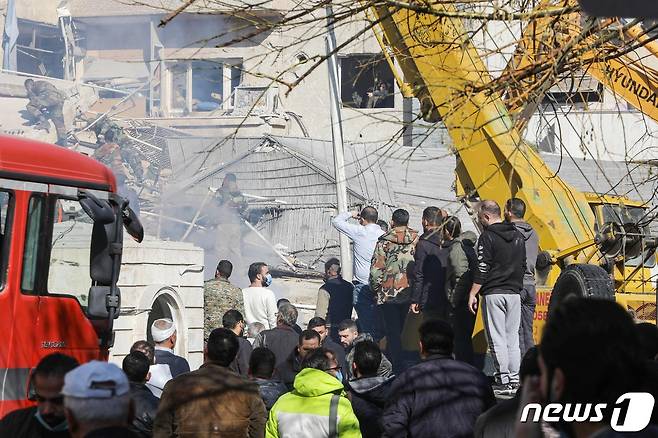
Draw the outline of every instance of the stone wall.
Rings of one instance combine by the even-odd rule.
[[[135,341],[149,338],[148,331],[149,322],[158,317],[172,317],[178,325],[178,343],[175,349],[177,354],[187,358],[192,369],[198,368],[203,362],[203,250],[189,243],[164,241],[148,238],[139,245],[126,236],[119,284],[122,294],[121,315],[115,322],[115,343],[110,353],[111,362],[120,363]]]

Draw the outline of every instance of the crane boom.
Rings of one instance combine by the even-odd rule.
[[[621,28],[622,32],[616,32],[621,39],[621,47],[612,41],[600,42],[602,32],[588,32],[583,24],[589,21],[578,12],[572,12],[559,17],[542,17],[532,21],[525,28],[512,58],[501,76],[506,83],[506,105],[515,120],[518,129],[523,129],[548,90],[562,76],[558,65],[539,74],[525,74],[535,66],[550,63],[557,63],[567,48],[577,54],[576,61],[569,64],[597,79],[600,83],[639,111],[658,122],[658,48],[658,44],[650,40],[639,24],[625,26],[617,20],[608,20],[598,26],[602,28]],[[557,6],[568,7],[577,5],[576,0],[543,0],[534,11],[546,10]],[[632,45],[638,46],[634,52],[625,50]],[[636,51],[642,50],[647,52],[642,55]]]
[[[455,5],[444,2],[425,3],[433,10],[425,12],[375,3],[371,10],[371,18],[377,21],[381,32],[378,37],[387,56],[394,58],[403,76],[402,88],[411,90],[419,100],[426,119],[435,120],[440,116],[451,137],[457,159],[456,176],[466,198],[493,199],[501,205],[512,196],[525,200],[527,208],[526,218],[539,233],[541,249],[555,252],[576,246],[594,238],[594,216],[584,194],[574,189],[554,174],[536,152],[524,142],[515,127],[499,94],[486,91],[491,79],[483,62],[468,36],[461,19],[454,18]]]
[[[614,298],[640,319],[656,322],[656,291],[650,274],[658,239],[645,235],[635,218],[645,215],[644,205],[623,198],[583,193],[571,187],[553,172],[534,149],[524,142],[503,100],[498,83],[491,78],[452,2],[432,0],[422,3],[412,3],[408,7],[377,2],[370,6],[368,15],[375,25],[375,34],[405,96],[413,95],[420,100],[421,113],[426,121],[435,122],[441,119],[450,135],[456,159],[456,192],[463,201],[490,199],[502,205],[511,197],[521,198],[526,204],[525,220],[538,232],[541,257],[537,261],[537,306],[534,313],[533,336],[537,342],[551,307],[555,308],[571,296]],[[487,351],[479,312],[473,335],[473,347],[480,353]]]

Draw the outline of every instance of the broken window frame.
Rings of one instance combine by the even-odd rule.
[[[542,103],[543,107],[549,107],[554,105],[561,106],[573,106],[595,104],[604,102],[604,92],[603,85],[591,77],[581,72],[577,74],[572,74],[567,77],[563,78],[550,88],[543,98]]]
[[[395,79],[394,74],[384,56],[381,52],[375,53],[364,53],[358,53],[340,54],[338,58],[338,68],[339,88],[341,92],[341,104],[343,108],[348,108],[361,111],[384,110],[391,110],[399,108],[396,96],[399,92]],[[389,90],[387,97],[390,101],[390,106],[371,107],[367,107],[368,97],[365,89],[362,98],[362,106],[351,105],[351,101],[344,100],[342,85],[343,85],[343,71],[345,59],[358,57],[366,58],[380,58],[378,62],[378,67],[381,66],[386,70],[386,77],[390,74],[390,78],[383,79],[389,84]],[[373,69],[377,67],[372,65]]]
[[[202,61],[221,64],[222,90],[230,89],[231,91],[227,98],[222,99],[220,107],[217,109],[230,110],[234,107],[234,97],[235,89],[241,85],[243,77],[242,72],[242,59],[236,58],[226,58],[224,59],[193,59],[173,62],[171,61],[166,62],[165,72],[166,76],[166,96],[162,96],[161,102],[165,102],[167,112],[170,116],[177,115],[197,115],[202,116],[211,112],[214,110],[204,111],[193,110],[193,63]],[[184,108],[175,108],[173,104],[174,90],[174,77],[173,68],[178,65],[183,65],[186,67],[185,80],[186,93],[185,94],[185,104]],[[236,71],[239,72],[236,76]]]
[[[62,63],[65,51],[64,40],[62,36],[61,29],[57,26],[38,22],[27,19],[17,18],[19,33],[18,39],[16,44],[17,58],[17,70],[21,72],[62,79],[64,78],[64,69]],[[45,71],[38,69],[38,62],[36,69],[26,68],[26,57],[40,62],[44,67]],[[53,58],[48,60],[43,58]]]

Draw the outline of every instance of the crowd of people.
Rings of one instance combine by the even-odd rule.
[[[522,410],[530,403],[553,404],[603,403],[612,408],[624,393],[641,392],[658,395],[658,330],[654,324],[637,324],[623,308],[612,301],[578,298],[567,300],[551,312],[538,348],[532,342],[532,314],[534,310],[534,260],[538,251],[537,235],[523,219],[526,207],[520,199],[510,199],[503,210],[493,201],[482,202],[478,216],[484,230],[479,237],[461,230],[460,220],[433,206],[424,210],[422,235],[410,228],[408,211],[395,210],[388,231],[383,231],[375,208],[366,207],[358,214],[338,214],[332,224],[354,242],[354,281],[342,279],[340,260],[332,258],[325,262],[325,282],[318,292],[316,313],[303,328],[298,325],[299,310],[288,299],[277,299],[269,287],[273,280],[266,263],[253,263],[248,270],[250,286],[241,290],[231,284],[232,263],[220,260],[215,277],[206,287],[204,364],[192,371],[186,359],[176,354],[177,326],[171,319],[157,319],[149,326],[151,340],[136,341],[121,366],[95,361],[81,365],[61,352],[44,357],[32,373],[30,395],[36,406],[12,412],[0,421],[0,436],[53,437],[328,437],[535,437],[606,438],[619,434],[610,427],[614,409],[604,409],[601,418],[585,418],[577,422],[519,421]],[[491,380],[475,364],[471,334],[479,305],[495,370]],[[658,414],[635,437],[658,436]],[[235,292],[236,300],[209,300],[218,287]],[[411,348],[403,333],[412,334],[417,348]]]
[[[471,339],[478,307],[481,303],[485,330],[495,369],[493,391],[498,396],[512,396],[519,388],[518,373],[522,355],[533,346],[532,326],[535,303],[534,267],[538,252],[538,235],[524,219],[525,205],[521,199],[513,198],[506,202],[504,212],[494,201],[482,201],[477,217],[483,230],[479,240],[474,232],[462,231],[460,220],[437,207],[426,207],[422,217],[423,234],[409,227],[409,213],[403,209],[394,210],[387,231],[378,225],[379,218],[376,208],[366,207],[359,213],[341,213],[333,219],[333,226],[352,240],[354,261],[353,301],[361,331],[370,334],[377,343],[385,338],[385,352],[397,375],[420,360],[416,347],[417,342],[404,342],[405,327],[416,327],[420,321],[434,319],[446,320],[453,329],[456,359],[477,366]],[[329,309],[326,316],[328,321],[342,320],[350,309],[341,305],[341,314],[336,318]],[[346,297],[350,283],[340,278],[342,290],[334,296]],[[337,259],[327,269],[327,278],[335,277],[338,264]],[[327,309],[321,293],[317,309]],[[350,217],[358,220],[358,224],[350,221]],[[337,288],[334,281],[329,287]]]

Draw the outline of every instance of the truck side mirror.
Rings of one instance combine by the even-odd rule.
[[[141,243],[144,237],[144,229],[141,223],[137,214],[128,206],[126,206],[123,211],[122,214],[123,225],[126,231],[133,239],[139,243]]]
[[[90,275],[93,282],[100,285],[109,286],[118,279],[113,278],[113,266],[115,256],[121,257],[122,247],[122,232],[119,236],[115,236],[117,225],[113,222],[108,224],[94,223],[92,230],[91,248],[90,255]]]
[[[109,309],[112,307],[118,310],[120,307],[120,292],[117,287],[117,294],[113,298],[110,294],[111,290],[110,286],[92,286],[89,291],[87,311],[87,316],[91,319],[107,319],[109,316]],[[118,318],[120,312],[116,311],[114,314],[114,319]]]
[[[91,218],[94,223],[108,224],[114,222],[115,215],[112,207],[107,201],[99,199],[89,192],[84,191],[80,191],[78,197],[81,206],[87,215]]]

